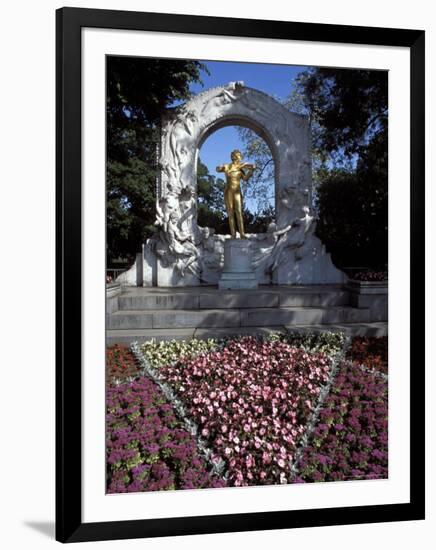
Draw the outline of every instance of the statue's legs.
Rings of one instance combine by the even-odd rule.
[[[236,192],[234,195],[234,208],[236,216],[237,223],[239,234],[240,232],[240,238],[245,239],[246,237],[244,229],[243,217],[242,212],[243,207],[242,200],[242,196],[240,192]]]
[[[225,204],[228,216],[229,222],[230,231],[232,238],[236,238],[235,218],[234,201],[234,195],[232,190],[227,187],[226,186],[224,194]]]

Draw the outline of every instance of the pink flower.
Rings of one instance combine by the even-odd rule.
[[[283,341],[272,342],[249,337],[227,342],[221,352],[213,352],[158,369],[163,376],[170,384],[174,381],[176,388],[184,385],[183,399],[194,421],[208,431],[209,443],[216,454],[226,457],[230,483],[234,485],[243,485],[260,483],[280,483],[285,479],[277,468],[271,467],[261,470],[256,464],[268,465],[280,462],[280,469],[285,469],[305,430],[314,395],[318,394],[328,375],[331,363],[327,356],[320,353],[310,353],[294,347]]]
[[[262,459],[265,464],[270,464],[272,459],[270,454],[266,452],[263,452]]]
[[[246,458],[246,464],[247,468],[250,468],[254,466],[255,465],[255,461],[252,455],[250,454],[248,454]]]

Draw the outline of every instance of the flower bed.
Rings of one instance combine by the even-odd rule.
[[[372,370],[376,370],[385,374],[388,372],[388,339],[387,335],[382,337],[354,337],[347,354],[347,358]]]
[[[344,362],[320,414],[320,420],[312,436],[312,444],[304,449],[299,465],[299,477],[293,480],[299,482],[330,481],[358,479],[373,479],[388,478],[388,414],[387,381],[363,369],[358,365],[348,362]]]
[[[332,377],[334,363],[345,344],[344,335],[335,333],[273,333],[266,337],[240,337],[223,340],[151,342],[136,348],[135,354],[143,357],[153,370],[142,369],[133,354],[124,346],[113,346],[107,350],[107,456],[108,492],[123,492],[322,481],[387,478],[387,376],[374,371],[387,372],[387,338],[353,338],[347,353],[348,360],[341,363],[336,377]],[[226,480],[212,473],[223,472],[213,465],[224,459],[227,472]],[[192,427],[192,422],[198,426],[197,437]],[[161,390],[149,377],[162,386]]]
[[[114,493],[216,487],[224,486],[224,481],[209,474],[204,462],[198,454],[195,440],[180,424],[173,413],[172,406],[166,402],[157,386],[144,376],[136,380],[107,388],[106,403],[107,407],[106,428],[107,474],[107,492]]]
[[[367,270],[369,271],[364,271],[354,274],[352,278],[357,281],[370,282],[380,282],[388,280],[388,271],[375,271]]]
[[[216,350],[219,346],[219,341],[215,339],[200,340],[198,339],[193,339],[180,341],[174,340],[157,342],[152,340],[141,345],[141,352],[145,358],[154,369],[164,365],[168,365],[177,361],[182,357],[188,358],[204,353]]]
[[[334,332],[324,331],[319,333],[294,331],[289,330],[283,337],[282,339],[294,347],[300,347],[312,352],[322,352],[328,355],[335,355],[344,347],[345,341],[345,337],[343,333],[339,332]]]
[[[223,349],[189,359],[185,357],[171,366],[161,366],[159,372],[174,388],[186,404],[191,416],[200,428],[202,437],[208,441],[216,459],[226,459],[230,485],[239,486],[243,485],[288,483],[294,452],[318,397],[321,387],[327,382],[332,362],[326,354],[320,353],[309,354],[306,350],[290,346],[287,342],[246,337],[230,341]]]
[[[186,340],[176,340],[162,341],[158,342],[153,340],[141,344],[140,349],[143,356],[153,368],[158,368],[165,365],[169,365],[178,361],[182,358],[191,358],[203,353],[211,352],[223,348],[229,343],[245,338],[242,336],[236,337],[216,339],[212,338],[205,340],[196,339]],[[316,351],[325,353],[331,355],[336,353],[344,346],[344,335],[341,333],[337,333],[325,331],[320,333],[288,331],[290,332],[273,332],[268,335],[264,336],[253,337],[253,339],[272,342],[279,341],[286,342],[294,347],[300,347],[312,352]]]
[[[119,345],[114,345],[106,348],[106,376],[108,385],[122,382],[131,379],[140,374],[140,369],[134,356],[127,346]]]

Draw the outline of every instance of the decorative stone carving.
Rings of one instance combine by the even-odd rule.
[[[134,267],[118,279],[124,284],[136,285],[137,275],[141,272],[144,286],[190,286],[204,284],[217,284],[223,268],[225,241],[231,236],[215,235],[212,229],[199,227],[197,223],[197,180],[196,167],[199,149],[208,136],[222,127],[233,125],[245,126],[257,132],[267,143],[271,150],[275,167],[276,222],[265,234],[247,235],[251,248],[258,283],[302,284],[339,283],[345,280],[345,275],[334,267],[320,240],[314,235],[315,223],[309,207],[312,199],[310,148],[310,129],[307,117],[293,113],[265,93],[245,86],[241,80],[219,87],[210,89],[195,96],[183,106],[175,108],[163,119],[159,155],[160,173],[157,186],[156,225],[159,231],[143,247],[143,265]]]
[[[271,246],[261,249],[255,261],[256,269],[261,272],[272,273],[277,270],[282,260],[282,256],[286,253],[289,253],[288,249],[295,249],[295,258],[299,255],[297,250],[303,246],[310,232],[313,232],[314,226],[314,217],[309,215],[309,207],[303,207],[304,216],[295,220],[289,225],[282,229],[278,229],[275,223],[270,224],[268,231],[268,237],[267,242],[271,243]],[[301,252],[299,260],[302,256]]]

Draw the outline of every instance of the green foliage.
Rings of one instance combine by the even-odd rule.
[[[388,88],[386,71],[312,68],[301,73],[296,81],[297,88],[304,98],[313,128],[313,147],[319,161],[315,175],[317,204],[319,219],[316,232],[332,254],[333,260],[340,267],[360,266],[374,268],[384,268],[387,263],[388,241],[387,231],[388,205],[387,201],[388,183]]]
[[[387,180],[388,152],[387,146],[388,98],[387,71],[354,70],[327,68],[311,68],[301,72],[295,80],[290,95],[282,102],[289,110],[307,115],[310,119],[312,134],[312,168],[315,193],[315,207],[319,216],[316,233],[326,245],[338,267],[358,266],[383,269],[387,262]],[[251,189],[265,196],[274,176],[274,168],[271,153],[266,143],[251,130],[241,129],[240,135],[245,144],[244,154],[264,169],[259,171]]]
[[[302,72],[296,80],[296,85],[303,97],[312,122],[316,122],[320,128],[315,135],[315,148],[326,156],[330,153],[336,161],[340,163],[340,157],[362,156],[375,136],[379,135],[387,137],[388,98],[387,71],[352,69],[318,68],[311,68]]]
[[[213,228],[217,234],[229,234],[228,219],[225,207],[224,198],[225,181],[210,174],[206,165],[199,159],[197,167],[198,210],[198,215],[197,219],[200,226]],[[254,213],[244,207],[244,222],[246,233],[255,233],[266,232],[268,226],[274,219],[274,208],[271,206],[266,206],[263,210]],[[251,187],[251,178],[249,184]]]
[[[200,70],[205,68],[201,63],[194,61],[108,56],[107,61],[107,245],[107,261],[110,266],[115,259],[120,257],[128,261],[132,260],[143,242],[152,234],[155,217],[155,186],[157,170],[156,146],[158,141],[158,125],[163,112],[176,101],[186,100],[189,96],[189,86],[191,82],[200,82]]]
[[[247,209],[244,209],[244,224],[246,233],[253,233],[253,234],[266,232],[270,223],[274,221],[275,217],[275,210],[273,206],[265,206],[264,209],[257,213],[253,213]]]
[[[368,266],[383,269],[387,263],[388,245],[387,220],[388,199],[387,186],[371,172],[359,170],[352,172],[338,170],[326,172],[318,191],[318,202],[319,218],[317,226],[317,234],[331,253],[334,263],[339,266],[348,267]]]
[[[255,219],[259,217],[266,217],[273,207],[275,196],[275,182],[274,163],[271,151],[266,141],[251,129],[239,126],[238,131],[240,138],[244,144],[243,152],[244,161],[256,164],[257,168],[250,179],[247,185],[244,186],[244,199],[255,206],[251,208],[252,212],[252,219],[247,223],[252,223],[254,228],[256,226]],[[262,222],[259,219],[259,223],[263,226]],[[274,215],[270,220],[274,220]],[[247,232],[256,232],[251,230]]]
[[[227,227],[227,218],[224,201],[224,195],[225,181],[210,174],[207,166],[199,159],[197,165],[197,183],[198,203],[197,218],[198,224],[202,227],[209,227],[215,229],[216,233],[222,234],[228,232]]]
[[[124,163],[108,159],[107,166],[107,226],[108,260],[119,257],[130,258],[139,250],[140,244],[150,236],[154,228],[154,203],[155,199],[154,190],[150,183],[153,179],[154,173],[143,159],[136,157],[127,158]]]

